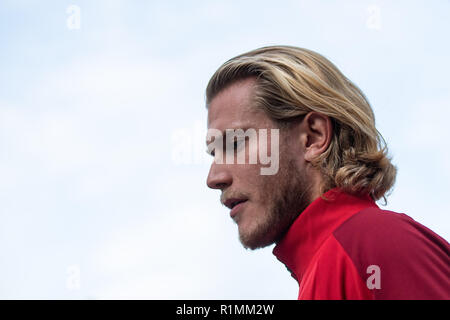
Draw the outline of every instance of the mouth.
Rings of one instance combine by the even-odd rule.
[[[231,209],[230,216],[233,217],[237,214],[239,210],[243,207],[244,203],[248,201],[248,199],[242,198],[243,199],[235,198],[230,198],[224,202],[224,205],[230,209]]]

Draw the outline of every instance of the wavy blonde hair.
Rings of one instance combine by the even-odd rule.
[[[385,141],[375,126],[375,117],[369,102],[360,89],[342,74],[329,60],[317,53],[307,49],[289,46],[267,46],[239,55],[225,62],[214,74],[208,84],[206,91],[206,104],[208,108],[211,101],[220,91],[236,81],[250,77],[256,77],[255,100],[255,107],[263,109],[273,120],[283,124],[288,124],[312,111],[329,116],[333,125],[333,133],[331,142],[327,150],[310,163],[322,172],[323,179],[321,194],[336,186],[349,193],[359,195],[368,193],[375,201],[383,197],[386,204],[386,193],[394,186],[397,169],[391,162]]]

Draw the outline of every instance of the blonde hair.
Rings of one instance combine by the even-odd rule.
[[[391,162],[385,141],[375,126],[375,117],[369,102],[360,89],[342,74],[331,62],[321,55],[310,50],[289,46],[267,46],[239,55],[225,62],[214,74],[208,84],[206,91],[206,103],[208,108],[212,99],[222,90],[236,81],[250,77],[256,77],[256,84],[254,100],[255,106],[262,109],[275,121],[282,123],[288,123],[313,111],[329,116],[333,124],[333,133],[331,142],[327,150],[310,163],[321,172],[323,177],[321,194],[336,186],[349,193],[358,195],[369,194],[375,201],[383,197],[386,203],[385,194],[394,186],[397,169]]]

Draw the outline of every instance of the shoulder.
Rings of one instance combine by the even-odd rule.
[[[408,252],[411,250],[417,251],[431,249],[440,250],[448,256],[450,251],[448,242],[426,227],[414,220],[406,214],[374,208],[367,208],[354,215],[346,221],[334,231],[334,235],[344,248],[375,250],[379,249],[386,253],[390,251],[405,250]]]
[[[450,250],[448,242],[429,229],[414,220],[405,214],[374,208],[367,208],[352,216],[332,233],[335,238],[346,252],[357,269],[361,277],[367,278],[373,270],[380,270],[382,281],[381,289],[376,291],[376,297],[390,299],[421,298],[425,299],[434,298],[449,298]]]

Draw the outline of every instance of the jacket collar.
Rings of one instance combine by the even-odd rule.
[[[375,202],[368,194],[361,197],[354,196],[344,192],[340,188],[335,188],[330,190],[323,195],[328,201],[319,197],[312,202],[299,216],[293,223],[286,233],[273,249],[273,254],[283,263],[284,263],[293,276],[299,283],[311,260],[322,244],[335,229],[346,220],[363,209],[369,207],[378,207]]]

